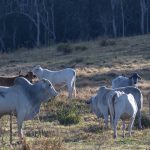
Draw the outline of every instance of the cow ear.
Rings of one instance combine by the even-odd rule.
[[[130,76],[129,79],[132,79],[133,77],[134,76]]]
[[[140,81],[142,79],[138,74],[137,76]]]
[[[123,72],[121,76],[125,77],[125,73],[124,75]]]
[[[21,74],[21,69],[19,72],[19,77]]]
[[[28,76],[34,79],[35,77],[36,79],[36,75],[32,74],[34,73],[30,71],[27,73]]]

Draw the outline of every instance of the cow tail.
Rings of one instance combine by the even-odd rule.
[[[114,94],[112,98],[113,110],[114,114],[113,119],[115,119],[115,108],[114,104],[115,106],[115,101],[117,93],[116,95],[115,93],[115,96]]]
[[[74,70],[74,76],[72,81],[72,85],[74,93],[74,97],[76,97],[76,85],[75,87],[76,79],[76,72]]]
[[[114,95],[110,97],[109,102],[109,109],[111,117],[112,120],[111,120],[113,124],[113,120],[115,119],[115,103],[116,95],[118,94],[115,93]]]

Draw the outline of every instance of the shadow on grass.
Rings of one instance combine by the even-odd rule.
[[[46,129],[42,128],[44,129],[40,128],[42,129],[37,129],[30,131],[26,132],[26,136],[29,137],[49,137],[54,136],[54,138],[57,134],[58,136],[58,132],[57,129],[53,128],[55,129],[49,129],[51,130]]]
[[[90,125],[90,126],[83,129],[84,132],[97,133],[103,133],[105,131],[103,130],[108,130],[103,128],[105,127],[103,127],[98,125]]]
[[[77,77],[77,87],[84,87],[88,86],[92,87],[96,86],[109,85],[111,88],[111,81],[118,76],[123,74],[127,77],[129,77],[135,72],[137,72],[142,78],[142,79],[146,80],[150,80],[150,78],[149,73],[150,69],[148,66],[147,68],[137,69],[138,70],[133,70],[130,72],[126,70],[122,71],[123,72],[119,71],[112,71],[112,70],[102,74],[103,73],[95,73],[94,75],[88,76],[81,75]]]
[[[40,115],[40,116],[35,118],[34,120],[40,120],[40,122],[52,122],[57,120],[57,115],[54,114],[50,115],[44,114],[46,115]]]

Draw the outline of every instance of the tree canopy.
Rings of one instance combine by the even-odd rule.
[[[149,21],[150,12],[149,10],[150,4],[150,0],[133,0],[135,1],[127,0],[10,0],[0,0],[0,48],[1,52],[5,52],[22,47],[32,48],[32,47],[45,45],[44,46],[51,45],[49,44],[56,42],[62,42],[82,40],[89,40],[100,36],[107,37],[117,37],[135,35],[149,33],[150,24]]]

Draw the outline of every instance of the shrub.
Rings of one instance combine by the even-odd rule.
[[[98,125],[89,125],[89,127],[87,127],[83,130],[86,132],[97,133],[102,133],[104,131],[102,130],[103,128]]]
[[[70,61],[70,63],[81,63],[85,60],[84,59],[79,57],[77,58],[76,58]]]
[[[142,113],[142,117],[141,121],[143,129],[144,128],[150,128],[150,121],[146,114],[144,113]],[[134,123],[135,127],[139,128],[138,127],[138,118],[137,115]]]
[[[86,46],[79,46],[81,45],[75,47],[76,52],[77,51],[84,51],[88,49]]]
[[[69,43],[60,43],[57,47],[57,51],[59,52],[63,52],[63,54],[68,54],[72,52],[73,50]]]
[[[113,40],[103,39],[102,41],[101,39],[100,46],[107,46],[116,45],[116,42]]]
[[[60,123],[60,124],[64,125],[75,124],[79,123],[80,119],[79,113],[77,107],[78,106],[72,105],[65,105],[67,106],[63,106],[58,110],[57,114],[57,118]]]

